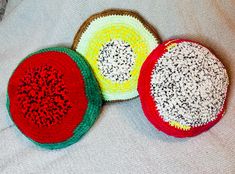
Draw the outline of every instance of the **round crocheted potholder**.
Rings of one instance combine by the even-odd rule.
[[[149,121],[159,130],[176,137],[188,137],[197,135],[207,130],[217,123],[222,117],[225,111],[226,95],[229,82],[228,76],[225,68],[221,62],[206,48],[200,44],[192,41],[178,39],[176,40],[170,40],[165,42],[160,45],[151,53],[142,66],[138,83],[138,88],[143,110]]]
[[[126,100],[138,96],[137,87],[137,83],[140,69],[144,61],[152,50],[158,45],[159,41],[156,31],[136,13],[130,11],[118,10],[107,10],[92,16],[85,21],[75,36],[72,48],[83,55],[85,59],[89,62],[100,85],[104,100],[108,101],[115,100]]]
[[[102,104],[102,96],[97,82],[93,75],[90,67],[80,55],[74,51],[66,48],[60,48],[51,48],[43,49],[28,56],[20,63],[13,73],[9,81],[8,87],[7,106],[9,113],[13,121],[21,132],[28,138],[38,145],[45,148],[52,149],[62,148],[70,145],[76,142],[88,131],[95,121],[100,112]]]

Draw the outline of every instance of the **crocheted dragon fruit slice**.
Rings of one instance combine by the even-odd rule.
[[[200,44],[191,41],[178,39],[167,41],[158,46],[148,57],[142,66],[138,83],[138,90],[144,112],[148,119],[155,127],[169,135],[180,137],[186,137],[198,135],[202,132],[207,130],[217,123],[222,117],[225,111],[226,95],[229,82],[228,76],[226,70],[221,62],[206,48]]]
[[[7,106],[10,115],[13,121],[22,133],[31,140],[40,146],[51,149],[56,149],[68,146],[78,141],[89,129],[93,124],[99,114],[101,108],[102,102],[101,94],[97,83],[92,73],[90,68],[84,60],[81,55],[67,48],[46,48],[30,55],[19,64],[12,75],[9,81],[8,88]]]
[[[73,49],[82,54],[87,61],[89,62],[100,85],[104,100],[108,101],[111,100],[125,100],[138,96],[137,88],[137,84],[140,68],[150,52],[159,44],[159,40],[155,30],[137,14],[133,12],[121,10],[107,10],[92,16],[86,20],[77,33],[74,39]]]

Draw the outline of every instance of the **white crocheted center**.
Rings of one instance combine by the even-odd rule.
[[[194,43],[186,42],[181,42],[172,48],[159,59],[152,71],[151,78],[151,94],[153,97],[159,112],[165,122],[175,121],[184,126],[190,126],[195,127],[203,125],[216,119],[218,114],[221,110],[225,101],[228,83],[228,78],[226,70],[220,61],[206,48]]]
[[[133,51],[129,43],[125,42],[121,40],[111,40],[111,41],[105,44],[100,50],[98,58],[98,67],[101,72],[102,75],[107,78],[115,82],[120,83],[127,81],[130,77],[131,79],[131,72],[133,68],[133,66],[135,62],[136,56]]]

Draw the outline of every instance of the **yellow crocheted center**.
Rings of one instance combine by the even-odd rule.
[[[110,25],[107,27],[97,31],[93,35],[90,39],[91,41],[88,45],[84,57],[89,61],[96,76],[100,84],[102,91],[108,91],[108,93],[116,92],[117,90],[120,91],[124,92],[131,91],[134,89],[136,89],[139,73],[141,66],[148,55],[150,51],[147,40],[142,37],[141,34],[136,31],[135,28],[121,24],[117,24],[113,25]],[[130,44],[131,47],[136,56],[136,58],[135,63],[131,72],[130,71],[131,76],[132,77],[128,80],[122,83],[116,83],[104,77],[99,70],[97,65],[97,61],[99,54],[100,50],[104,44],[105,44],[111,41],[109,40],[122,40]]]

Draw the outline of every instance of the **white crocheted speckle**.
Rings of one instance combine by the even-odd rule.
[[[98,67],[101,72],[102,75],[107,78],[117,83],[121,83],[128,80],[131,76],[130,72],[133,68],[133,67],[136,57],[129,43],[125,42],[121,40],[111,40],[111,41],[104,45],[103,46],[100,50],[98,58]]]
[[[185,42],[181,42],[167,52],[159,59],[154,68],[151,75],[151,95],[153,96],[157,109],[165,122],[175,121],[184,126],[190,126],[195,127],[203,125],[216,119],[218,114],[221,110],[225,101],[228,84],[228,75],[223,65],[208,49],[195,43]]]

